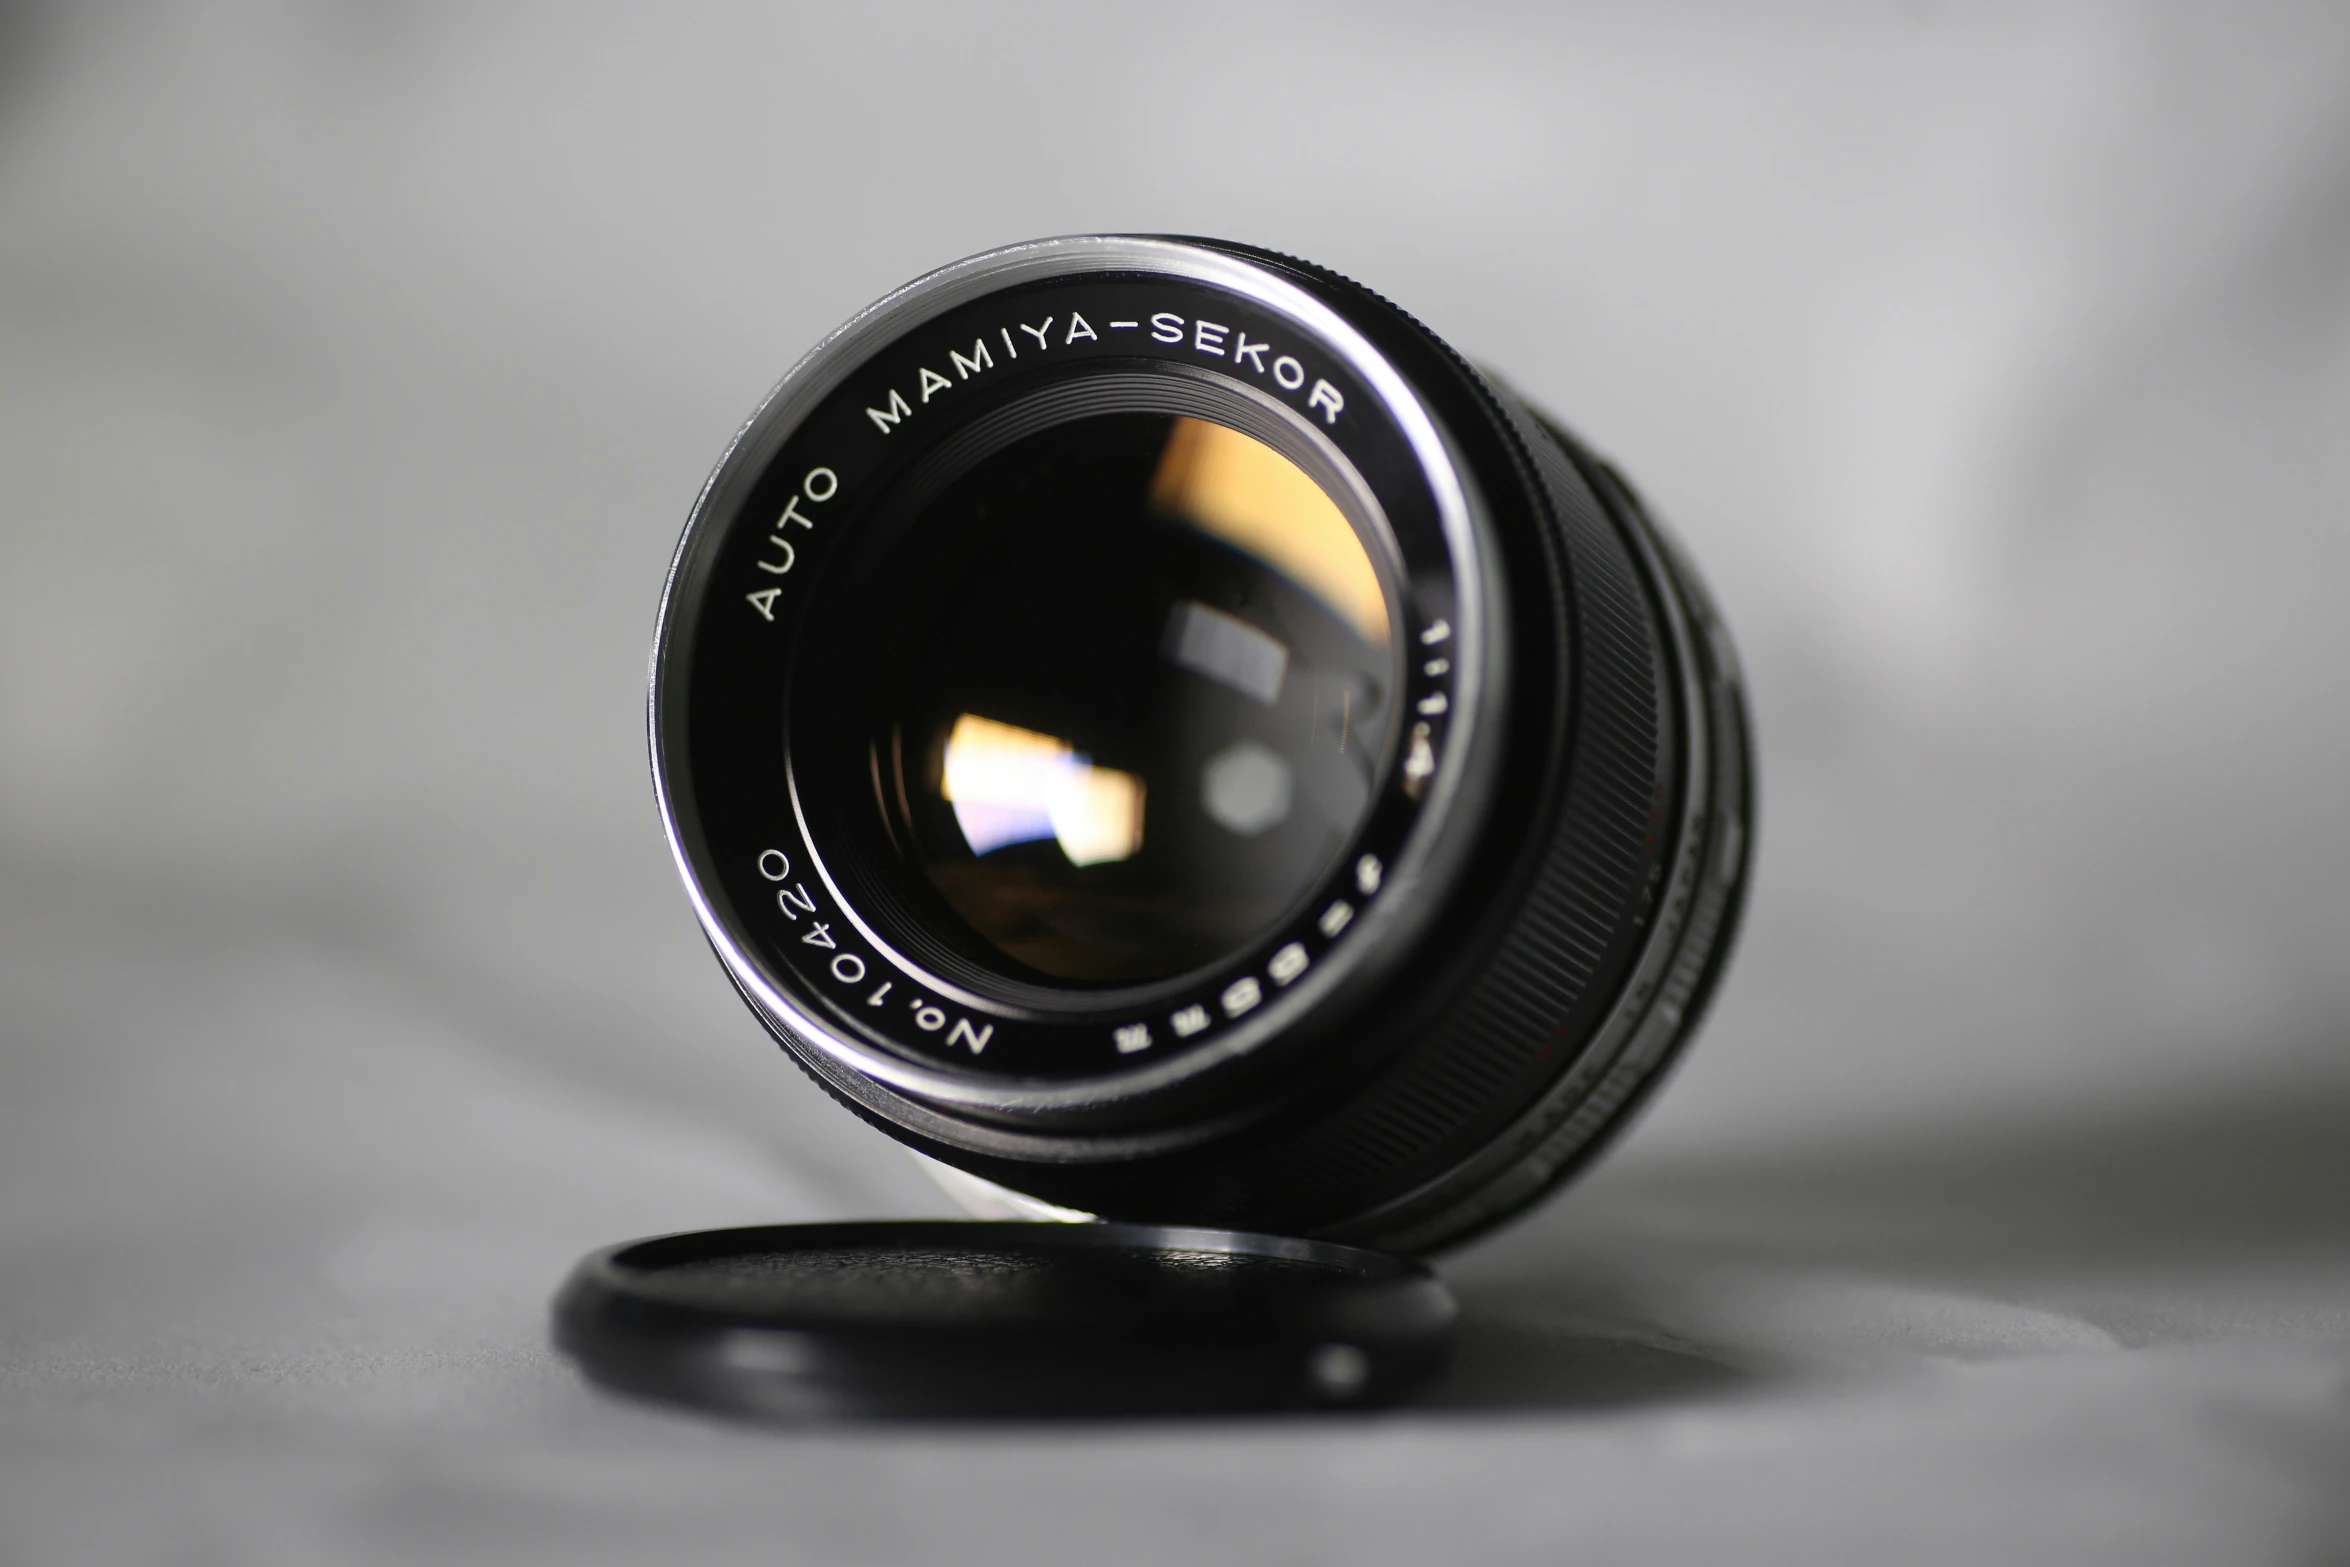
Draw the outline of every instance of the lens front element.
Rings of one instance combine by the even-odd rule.
[[[1355,519],[1294,461],[1255,436],[1199,417],[1120,412],[1054,424],[987,454],[905,519],[867,580],[871,607],[844,663],[866,677],[843,693],[842,713],[865,727],[874,800],[893,845],[936,891],[974,958],[1026,982],[1121,986],[1165,978],[1221,960],[1278,924],[1329,870],[1366,814],[1390,748],[1397,675],[1389,590]]]

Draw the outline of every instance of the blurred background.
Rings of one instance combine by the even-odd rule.
[[[2334,5],[796,6],[382,5],[86,8],[12,0],[0,13],[0,1544],[25,1560],[640,1559],[654,1549],[751,1546],[833,1560],[1075,1558],[1112,1531],[1127,1560],[1551,1559],[1566,1538],[1619,1557],[2318,1561],[2350,1546],[2334,1484],[2350,1459],[2350,615],[2350,12]],[[641,687],[659,579],[700,480],[763,391],[833,324],[909,276],[995,243],[1085,229],[1212,233],[1310,256],[1387,293],[1619,460],[1692,545],[1744,646],[1763,748],[1759,887],[1741,957],[1701,1044],[1620,1154],[1541,1217],[1451,1263],[1477,1329],[1442,1406],[1362,1426],[757,1436],[598,1401],[543,1349],[543,1300],[579,1252],[638,1233],[721,1223],[944,1211],[902,1153],[828,1104],[775,1053],[708,959],[666,856],[645,776]]]

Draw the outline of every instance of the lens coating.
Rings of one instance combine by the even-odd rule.
[[[904,519],[885,558],[865,580],[848,669],[862,672],[844,708],[867,726],[865,766],[892,843],[969,937],[971,955],[1018,978],[1061,984],[1121,985],[1165,978],[1224,958],[1279,922],[1325,873],[1367,814],[1388,749],[1397,676],[1388,582],[1346,508],[1289,456],[1241,431],[1190,416],[1118,412],[1079,418],[1028,434],[985,456]]]

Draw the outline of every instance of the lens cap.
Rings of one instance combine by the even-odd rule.
[[[1372,1406],[1398,1400],[1443,1366],[1457,1309],[1448,1290],[1425,1265],[1387,1253],[1315,1241],[1232,1231],[1106,1223],[918,1221],[766,1226],[680,1234],[631,1242],[584,1258],[554,1302],[555,1340],[595,1382],[634,1395],[760,1418],[1136,1415]]]

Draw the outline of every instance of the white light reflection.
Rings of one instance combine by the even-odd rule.
[[[1169,656],[1181,667],[1224,686],[1269,707],[1278,700],[1291,658],[1287,645],[1244,620],[1196,600],[1180,600],[1172,610],[1165,640]]]
[[[958,824],[974,854],[983,855],[1014,843],[1054,839],[1073,865],[1083,866],[1129,859],[1141,846],[1145,791],[1141,780],[1131,773],[1097,766],[1057,738],[966,713],[957,718],[945,748],[942,792],[954,809]]]

